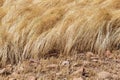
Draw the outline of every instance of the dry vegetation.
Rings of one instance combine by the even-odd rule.
[[[119,50],[117,53],[112,51],[114,50],[115,51],[120,49],[120,0],[0,0],[0,67],[2,68],[9,64],[13,64],[11,65],[13,68],[16,63],[17,65],[12,70],[11,76],[14,71],[15,73],[17,68],[17,71],[19,66],[23,64],[28,61],[28,63],[25,63],[29,68],[29,61],[30,59],[41,60],[36,62],[42,62],[38,64],[37,65],[35,61],[35,65],[40,66],[39,69],[34,68],[36,69],[34,71],[32,67],[30,68],[32,68],[30,72],[42,75],[44,75],[40,73],[49,72],[43,76],[44,77],[39,80],[47,80],[46,75],[50,78],[50,79],[54,78],[56,80],[61,79],[59,80],[63,80],[63,77],[68,77],[65,79],[74,79],[70,76],[74,71],[74,65],[75,61],[77,65],[79,62],[82,66],[83,67],[84,66],[83,62],[87,60],[88,61],[89,61],[87,56],[85,55],[81,55],[85,58],[78,57],[80,58],[77,58],[72,56],[77,56],[82,53],[91,52],[95,53],[92,55],[96,56],[96,54],[101,59],[97,61],[100,61],[106,59],[108,59],[104,57],[105,54],[103,53],[110,54],[111,56],[111,52],[105,52],[111,50],[115,55],[112,55],[111,61],[105,62],[108,64],[114,60],[112,59],[119,60],[119,56],[115,56],[116,54],[119,55]],[[52,64],[51,58],[55,57],[54,61],[52,62],[56,61],[57,67],[56,72],[49,71],[46,67],[48,62]],[[74,58],[73,62],[66,69],[62,68],[61,69],[60,61],[65,61],[68,57],[73,58]],[[65,73],[60,73],[63,74],[62,78],[56,77],[54,74],[53,77],[49,77],[52,73],[56,73],[61,71],[65,69]],[[116,66],[117,62],[113,62],[113,65],[111,65],[114,71],[114,68],[119,70],[120,68],[116,68]],[[110,66],[105,64],[101,62],[101,65],[105,65],[105,66],[110,68]],[[7,79],[9,78],[4,78],[5,76],[6,75],[2,76],[1,75],[1,79]],[[20,73],[24,75],[21,77],[25,76],[26,72],[22,72]],[[1,69],[4,71],[0,71],[1,74],[4,74],[5,70]],[[100,66],[100,67],[97,72],[104,68]],[[120,72],[119,71],[115,71],[117,76]],[[95,62],[90,61],[91,66]],[[100,64],[96,63],[95,67]],[[81,70],[81,74],[85,72]],[[114,80],[118,78],[118,79],[119,80],[118,76],[117,78],[113,78]],[[92,80],[93,80],[94,76],[93,78],[88,78]],[[37,70],[39,71],[37,72],[33,72]],[[78,75],[79,77],[84,75]],[[43,65],[42,69],[41,65]],[[71,71],[72,69],[72,72],[68,72]],[[45,60],[46,62],[43,61]],[[59,70],[58,68],[59,65]],[[46,69],[48,70],[43,70]],[[29,69],[28,72],[29,74]]]

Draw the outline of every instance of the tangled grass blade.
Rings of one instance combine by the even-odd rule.
[[[46,55],[51,52],[59,54],[59,53],[63,53],[63,55],[70,54],[74,51],[92,51],[96,53],[101,54],[106,50],[109,49],[109,50],[120,49],[120,1],[118,0],[0,0],[0,62],[1,64],[5,64],[8,62],[13,63],[13,64],[25,59],[34,58],[40,58],[45,56]]]

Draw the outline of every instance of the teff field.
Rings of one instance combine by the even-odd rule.
[[[94,54],[101,56],[103,56],[106,51],[111,51],[108,53],[118,50],[120,50],[120,0],[0,0],[0,66],[4,66],[8,64],[17,64],[22,61],[31,59],[35,59],[39,60],[43,58],[46,59],[52,56],[56,56],[58,57],[60,56],[67,57],[71,55],[76,55],[80,53],[92,52]]]

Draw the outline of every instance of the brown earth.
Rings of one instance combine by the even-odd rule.
[[[52,56],[49,58],[43,59],[43,58],[39,60],[32,59],[23,61],[22,63],[20,62],[16,65],[10,65],[10,64],[4,67],[1,67],[0,72],[0,80],[120,80],[120,51],[114,51],[111,53],[110,51],[106,51],[106,52],[104,56],[100,56],[96,55],[91,52],[81,53],[73,55],[65,56],[57,56],[56,58],[56,55]]]

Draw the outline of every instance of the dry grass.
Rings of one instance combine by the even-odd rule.
[[[22,60],[27,59],[34,58],[38,59],[47,55],[51,53],[63,54],[64,56],[74,53],[72,52],[91,51],[97,53],[101,55],[104,51],[108,49],[111,50],[120,49],[120,1],[118,0],[0,0],[0,53],[0,63],[3,65],[10,62],[11,63],[17,63]]]

